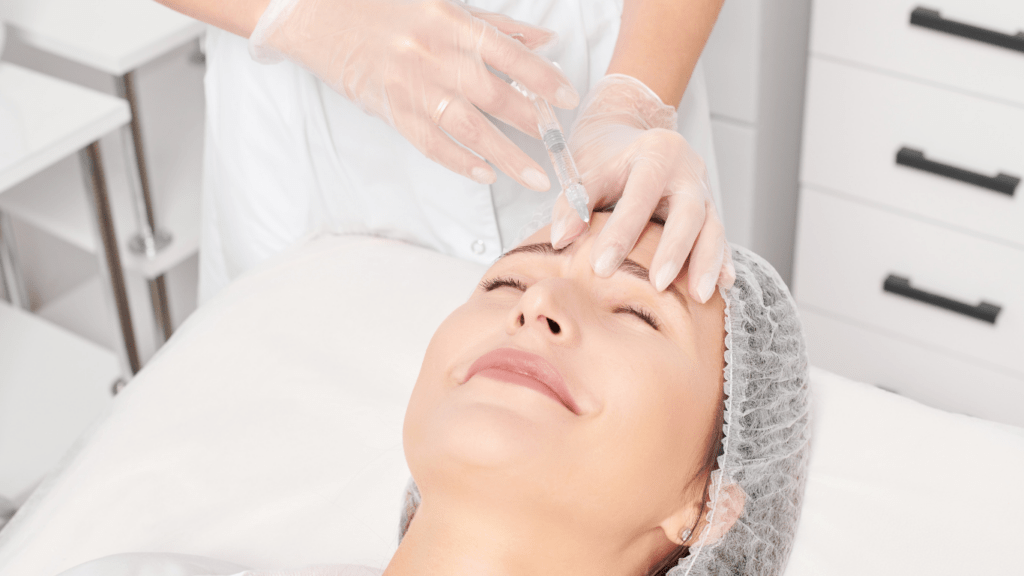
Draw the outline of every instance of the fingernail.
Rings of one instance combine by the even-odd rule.
[[[555,46],[558,42],[558,36],[556,32],[550,30],[544,29],[550,33],[550,35],[545,41],[532,49],[536,52],[543,52]],[[557,66],[557,63],[554,64]]]
[[[621,261],[624,255],[622,249],[616,246],[612,246],[605,250],[599,257],[593,265],[594,270],[597,275],[602,277],[606,277],[610,276]]]
[[[553,233],[552,242],[553,248],[560,249],[566,247],[589,228],[588,223],[573,217],[569,217],[559,220],[561,236],[556,240]]]
[[[492,184],[496,179],[495,174],[491,171],[481,167],[474,167],[471,172],[471,178],[481,184]]]
[[[678,274],[678,269],[673,262],[668,262],[662,266],[656,275],[655,280],[655,287],[658,291],[662,291],[666,289],[668,285],[674,281]]]
[[[528,167],[522,171],[521,178],[530,188],[539,191],[548,191],[551,187],[550,181],[546,174],[532,167]]]
[[[717,276],[715,273],[705,273],[700,279],[698,285],[698,298],[701,303],[707,303],[713,292],[715,287]]]
[[[552,246],[557,249],[559,248],[559,244],[565,232],[566,226],[563,218],[552,223],[550,237]]]
[[[579,103],[579,94],[571,87],[563,86],[558,89],[555,96],[556,106],[565,109],[571,109],[576,107]]]

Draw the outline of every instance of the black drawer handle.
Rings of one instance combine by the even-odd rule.
[[[1024,52],[1024,31],[1019,31],[1015,36],[943,18],[939,11],[922,7],[917,7],[911,12],[910,24],[927,28],[1013,50]]]
[[[883,290],[974,318],[993,324],[1001,310],[1000,306],[988,303],[984,301],[975,306],[912,287],[908,278],[898,276],[891,274],[884,281]]]
[[[1021,181],[1019,177],[1009,175],[1001,172],[997,176],[992,177],[925,158],[923,151],[903,146],[897,153],[895,163],[967,183],[1012,196]]]

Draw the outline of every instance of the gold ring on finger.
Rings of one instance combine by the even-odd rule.
[[[451,99],[445,96],[438,104],[431,118],[435,124],[439,124],[440,119],[447,107],[451,101]]]

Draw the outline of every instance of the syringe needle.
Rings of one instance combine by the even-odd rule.
[[[509,84],[522,93],[533,103],[538,116],[538,127],[545,147],[552,162],[562,190],[570,204],[584,222],[589,222],[590,217],[589,206],[589,197],[585,189],[573,158],[570,153],[563,133],[552,108],[547,101],[537,96],[514,81]]]
[[[567,200],[584,222],[589,222],[590,217],[589,206],[589,198],[582,184],[574,184],[564,190]]]

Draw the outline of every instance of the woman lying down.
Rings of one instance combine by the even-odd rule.
[[[743,248],[734,250],[736,284],[701,305],[687,296],[685,274],[664,292],[654,290],[647,273],[663,227],[652,220],[620,270],[606,280],[592,274],[589,249],[608,216],[595,213],[590,232],[565,250],[553,250],[546,227],[494,263],[468,301],[442,322],[429,345],[404,419],[404,450],[413,478],[401,524],[403,537],[384,574],[390,576],[432,575],[463,576],[782,574],[791,548],[800,510],[808,451],[807,365],[802,334],[793,301],[773,268]],[[64,572],[65,576],[264,574],[356,576],[381,574],[378,570],[354,566],[316,567],[283,572],[263,572],[208,559],[170,555],[136,554],[107,557]]]

